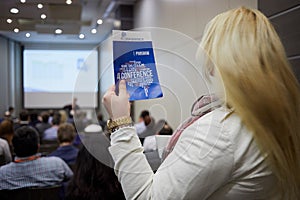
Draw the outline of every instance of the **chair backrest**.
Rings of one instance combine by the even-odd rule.
[[[59,145],[57,141],[47,141],[45,142],[44,142],[40,145],[39,152],[43,154],[43,155],[47,155],[51,153],[57,149]]]
[[[0,190],[0,199],[3,200],[58,200],[62,199],[60,196],[60,192],[62,188],[61,189],[62,186],[58,185],[60,186],[55,186],[43,188],[25,188],[13,190]]]

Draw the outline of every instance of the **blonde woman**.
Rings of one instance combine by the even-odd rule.
[[[206,52],[214,64],[207,64],[207,74],[217,77],[222,81],[224,88],[224,94],[218,98],[225,100],[223,104],[219,107],[184,126],[182,133],[157,172],[153,174],[142,152],[142,148],[136,135],[135,129],[129,124],[128,102],[125,82],[120,83],[118,97],[114,91],[113,85],[102,100],[113,122],[117,122],[118,126],[111,129],[111,145],[110,150],[115,162],[115,169],[127,199],[294,199],[298,199],[300,195],[300,159],[299,155],[300,141],[300,102],[299,87],[288,63],[283,47],[273,27],[265,16],[257,10],[242,7],[218,15],[207,26],[200,45]]]

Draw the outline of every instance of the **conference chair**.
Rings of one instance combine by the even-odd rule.
[[[0,199],[3,200],[58,200],[62,199],[61,195],[60,197],[61,185],[56,185],[58,186],[54,186],[43,188],[24,188],[13,190],[0,190]]]

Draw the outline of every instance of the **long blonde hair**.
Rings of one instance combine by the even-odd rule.
[[[257,10],[242,7],[237,9],[231,10],[217,16],[208,24],[199,47],[204,49],[207,54],[213,62],[223,82],[225,91],[226,104],[231,106],[240,117],[243,122],[252,133],[263,154],[267,156],[271,169],[278,179],[283,199],[295,199],[299,198],[300,192],[300,135],[300,101],[299,86],[295,77],[287,60],[283,46],[276,32],[271,24],[265,16]],[[213,69],[206,69],[210,71]]]

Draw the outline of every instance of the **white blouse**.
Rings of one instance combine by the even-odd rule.
[[[173,151],[161,165],[154,175],[143,153],[143,149],[137,136],[134,128],[130,127],[122,128],[111,135],[111,146],[109,150],[115,162],[115,171],[121,183],[126,199],[152,199],[156,200],[177,199],[220,199],[224,200],[229,199],[276,199],[276,179],[268,167],[265,156],[262,156],[251,134],[242,123],[239,117],[235,113],[224,119],[230,113],[224,108],[219,108],[200,118],[183,132],[176,145]]]

